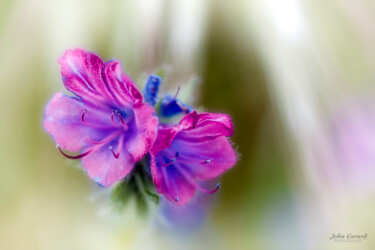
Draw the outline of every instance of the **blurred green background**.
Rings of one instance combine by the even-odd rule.
[[[375,4],[371,1],[338,0],[328,1],[267,0],[261,1],[168,1],[30,0],[3,0],[0,4],[0,108],[1,114],[0,161],[0,249],[299,249],[373,249],[375,245],[375,184],[375,107],[374,103],[375,29]],[[44,107],[55,92],[64,91],[57,59],[67,49],[77,47],[96,52],[105,60],[120,59],[126,72],[141,86],[146,75],[164,67],[169,73],[162,90],[173,92],[180,85],[183,99],[205,111],[230,113],[235,127],[235,134],[232,139],[241,157],[236,166],[221,177],[222,189],[212,197],[203,196],[210,204],[205,205],[193,226],[182,222],[158,223],[159,211],[145,218],[139,217],[131,204],[123,213],[115,213],[109,208],[105,198],[108,194],[87,178],[77,162],[65,160],[56,149],[53,141],[42,127]],[[366,239],[356,242],[337,242],[329,239],[333,233],[367,235]],[[197,77],[200,81],[188,95],[188,82]],[[183,217],[193,208],[182,208],[179,214]]]

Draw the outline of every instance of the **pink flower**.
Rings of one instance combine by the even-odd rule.
[[[204,188],[198,184],[198,180],[210,180],[216,178],[224,172],[232,167],[236,162],[236,154],[227,138],[233,134],[233,126],[229,116],[222,114],[204,113],[198,114],[195,110],[182,119],[178,125],[159,125],[158,136],[151,150],[151,170],[157,191],[175,204],[182,205],[189,201],[195,194],[196,189],[206,193],[215,193],[218,189],[218,185],[211,191]]]
[[[122,72],[120,61],[112,60],[105,63],[95,54],[79,49],[66,51],[59,61],[61,68],[61,72],[65,87],[77,96],[68,96],[61,93],[55,94],[45,109],[44,128],[51,134],[63,155],[71,159],[82,159],[82,164],[91,179],[104,186],[110,186],[117,181],[123,178],[133,169],[134,163],[142,158],[151,148],[156,138],[158,118],[154,116],[154,108],[143,102],[141,94],[129,77]],[[62,151],[63,149],[70,151],[82,151],[79,155],[71,156]]]

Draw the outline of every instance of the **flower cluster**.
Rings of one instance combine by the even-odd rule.
[[[154,75],[150,75],[142,94],[132,81],[122,70],[119,60],[112,60],[104,63],[96,54],[79,49],[66,51],[59,60],[64,87],[75,95],[70,97],[61,93],[55,94],[47,105],[43,124],[45,129],[54,139],[60,152],[66,157],[72,159],[82,159],[82,165],[90,178],[102,186],[108,187],[130,175],[136,163],[146,156],[149,160],[146,165],[150,170],[156,191],[170,201],[178,205],[183,205],[193,197],[197,189],[206,193],[212,193],[218,190],[218,184],[214,190],[206,190],[197,181],[214,179],[233,166],[236,161],[236,154],[227,138],[233,134],[233,128],[230,117],[224,114],[210,113],[198,113],[191,107],[181,102],[176,96],[166,95],[158,98],[158,93],[161,77]],[[178,124],[159,123],[160,118],[172,117],[179,114],[184,116]],[[81,152],[73,156],[64,151]]]

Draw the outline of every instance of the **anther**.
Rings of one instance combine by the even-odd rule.
[[[175,157],[178,158],[179,158],[180,154],[180,152],[178,150],[175,154]]]
[[[104,140],[100,141],[92,141],[91,139],[87,138],[86,140],[91,144],[97,145],[101,144],[105,144],[111,141],[116,138],[120,133],[121,135],[121,131],[117,131],[119,132],[116,132],[105,138]]]
[[[175,197],[174,201],[177,202],[179,202],[179,197]]]
[[[210,163],[212,161],[210,159],[206,159],[206,161],[205,159],[203,163]]]

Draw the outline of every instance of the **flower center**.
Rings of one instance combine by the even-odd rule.
[[[80,154],[76,155],[69,155],[63,151],[59,145],[56,146],[62,154],[64,156],[70,159],[80,159],[94,152],[100,148],[100,147],[109,143],[118,137],[118,143],[116,153],[112,146],[108,146],[116,160],[120,156],[120,152],[122,151],[124,139],[123,130],[118,130],[115,132],[110,134],[101,141],[93,141],[87,137],[86,141],[95,146],[86,151]],[[124,130],[128,130],[129,129],[124,119],[118,110],[113,110],[111,114],[110,118],[113,125],[116,126],[116,119],[120,122]],[[89,127],[100,129],[113,129],[113,127],[97,124],[90,123],[85,120],[85,117],[88,112],[85,108],[81,116],[81,120],[83,124]]]
[[[119,111],[118,110],[114,110],[113,112],[112,110],[111,117],[111,121],[113,125],[116,125],[114,119],[114,118],[116,114],[119,119],[121,123],[125,130],[126,129],[127,131],[128,127],[121,115]]]

